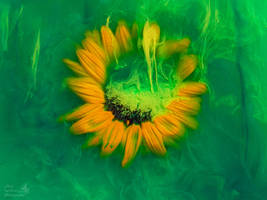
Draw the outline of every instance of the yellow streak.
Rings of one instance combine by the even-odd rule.
[[[154,23],[151,24],[147,21],[145,24],[143,31],[143,47],[146,60],[148,68],[148,73],[150,84],[152,94],[154,91],[152,79],[153,67],[157,68],[156,67],[156,55],[155,57],[156,51],[156,47],[160,37],[160,29],[158,25]]]
[[[36,40],[33,53],[32,58],[32,64],[31,66],[33,78],[33,83],[29,89],[27,93],[27,95],[25,101],[26,102],[30,96],[31,98],[32,96],[32,90],[36,88],[37,81],[36,76],[37,78],[37,69],[39,60],[40,48],[40,28],[37,33]]]
[[[36,87],[36,76],[38,63],[39,59],[40,49],[40,29],[39,29],[37,34],[37,38],[36,41],[33,55],[32,60],[32,67],[34,79],[34,84]]]

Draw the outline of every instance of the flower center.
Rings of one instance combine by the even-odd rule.
[[[157,66],[160,68],[153,70],[152,83],[154,86],[154,91],[152,92],[149,78],[147,74],[147,64],[145,61],[143,53],[137,52],[131,52],[130,54],[122,56],[117,62],[113,62],[108,68],[108,77],[104,87],[105,95],[105,109],[112,112],[116,119],[123,121],[126,125],[137,124],[147,121],[152,121],[152,118],[166,110],[165,105],[172,97],[172,93],[171,91],[174,87],[174,83],[172,82],[172,78],[163,77],[163,70],[161,70],[161,64]],[[167,66],[164,66],[169,72],[171,64]],[[159,69],[162,73],[157,73]]]
[[[114,118],[123,122],[128,126],[129,126],[133,124],[140,124],[143,122],[147,121],[151,121],[152,117],[151,112],[152,110],[150,109],[146,111],[143,110],[139,108],[132,109],[130,106],[121,102],[118,96],[113,96],[111,97],[107,95],[105,95],[105,109],[112,112],[114,116]]]

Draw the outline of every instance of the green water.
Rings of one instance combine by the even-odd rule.
[[[267,2],[258,0],[241,0],[237,1],[223,0],[152,0],[148,1],[134,0],[125,1],[55,0],[0,0],[0,199],[13,199],[34,200],[38,199],[73,200],[146,199],[151,200],[267,200],[267,86],[266,49],[267,39]],[[69,91],[64,84],[64,78],[73,75],[62,62],[62,58],[76,59],[75,48],[80,45],[84,31],[97,28],[106,23],[107,16],[111,16],[111,25],[113,29],[119,19],[124,19],[130,23],[135,21],[142,25],[146,20],[157,21],[161,28],[161,33],[173,38],[188,36],[192,41],[192,50],[201,57],[202,76],[209,85],[209,93],[204,95],[201,113],[198,117],[201,126],[179,143],[178,148],[168,148],[168,154],[163,158],[150,154],[140,153],[129,168],[124,169],[120,167],[121,155],[115,154],[107,158],[100,158],[99,148],[81,149],[86,136],[74,136],[69,133],[69,124],[56,122],[59,116],[80,105],[82,101]]]

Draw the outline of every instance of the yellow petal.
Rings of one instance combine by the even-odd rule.
[[[110,59],[114,59],[113,58],[117,59],[119,55],[119,46],[116,38],[113,33],[108,26],[102,26],[101,29],[102,42],[105,50]]]
[[[84,68],[87,72],[89,74],[98,82],[101,83],[103,83],[105,79],[105,66],[102,61],[93,54],[89,52],[86,50],[78,49],[77,52],[76,52],[79,59]]]
[[[121,122],[116,120],[116,121],[113,122],[114,126],[113,129],[106,133],[104,137],[103,136],[102,154],[103,155],[108,155],[112,153],[117,147],[120,143],[123,135],[125,133],[124,130],[124,124]]]
[[[70,60],[71,59],[63,59],[63,62],[73,71],[78,75],[83,76],[88,76],[87,72],[86,72],[82,66],[78,63]]]
[[[132,124],[134,125],[129,126],[124,134],[127,136],[126,141],[124,155],[124,157],[121,164],[123,168],[124,167],[136,156],[136,154],[140,146],[142,139],[141,129],[139,125]]]
[[[72,112],[61,117],[61,120],[76,120],[84,117],[89,113],[96,109],[104,109],[104,105],[102,104],[85,104],[81,106],[76,109]]]
[[[164,59],[166,59],[177,53],[185,52],[188,48],[190,43],[190,40],[187,38],[183,38],[185,39],[175,40],[169,40],[163,43],[158,49],[158,56]]]
[[[166,152],[165,145],[164,147],[163,140],[162,136],[156,127],[150,122],[145,122],[143,123],[142,124],[142,134],[144,138],[147,145],[151,151],[155,153],[160,155],[164,155]]]
[[[98,57],[104,64],[107,64],[107,58],[105,53],[102,47],[101,47],[91,38],[86,38],[82,43],[85,49],[86,49],[91,53],[95,54],[97,58]]]
[[[128,28],[126,27],[126,23],[122,21],[121,20],[118,24],[116,31],[116,35],[115,33],[118,42],[121,48],[124,52],[127,52],[131,50],[132,48],[132,42],[130,34]]]
[[[179,111],[186,112],[190,114],[195,115],[197,114],[200,108],[200,100],[197,98],[179,98],[174,100],[166,107],[170,110],[174,112]]]
[[[86,37],[89,38],[90,38],[99,45],[101,44],[100,35],[99,31],[98,30],[94,30],[92,31],[87,31],[85,34]]]
[[[178,78],[179,76],[181,80],[183,80],[189,76],[196,68],[197,64],[197,57],[194,55],[186,55],[182,57],[179,62],[178,67],[177,74],[178,72]]]
[[[180,87],[178,91],[178,96],[191,96],[200,95],[206,92],[207,90],[206,84],[205,83],[197,82],[187,82],[183,83]]]

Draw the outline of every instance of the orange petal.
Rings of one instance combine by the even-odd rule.
[[[116,35],[115,33],[118,42],[122,50],[126,52],[130,51],[132,48],[132,42],[130,34],[128,28],[126,27],[126,23],[122,21],[121,20],[118,24],[116,31]]]
[[[206,92],[207,91],[207,87],[205,83],[197,82],[187,82],[183,83],[180,87],[178,91],[178,96],[191,96],[200,95]]]
[[[76,52],[79,59],[84,68],[87,72],[89,74],[98,82],[101,83],[103,83],[105,79],[105,66],[102,61],[93,54],[85,50],[79,49]]]
[[[85,82],[88,80],[84,78],[71,78],[67,80],[69,87],[79,96],[87,102],[89,103],[93,103],[100,104],[105,102],[103,90],[97,85],[96,85],[93,83]]]
[[[198,60],[197,62],[197,57],[194,55],[186,55],[182,57],[179,62],[177,71],[178,75],[179,76],[181,80],[183,80],[189,76],[196,68],[197,64]]]
[[[179,98],[174,100],[166,107],[170,110],[174,112],[179,111],[186,112],[190,114],[195,115],[199,112],[200,106],[200,100],[197,98]]]
[[[180,112],[177,111],[173,112],[174,116],[181,122],[188,126],[189,127],[193,129],[196,129],[198,126],[198,122],[194,118],[187,115],[187,114]]]
[[[154,123],[155,125],[161,133],[162,135],[167,136],[181,136],[184,132],[184,128],[180,121],[178,120],[177,119],[173,114],[169,113],[161,116],[159,116],[154,119]]]
[[[135,23],[132,25],[131,34],[132,38],[137,39],[138,35],[139,28],[138,27],[137,23]]]
[[[99,131],[99,130],[107,128],[110,125],[111,121],[114,117],[112,113],[108,111],[104,111],[101,109],[95,109],[95,110],[91,112],[83,118],[73,124],[70,129],[72,133],[77,134],[82,134],[86,133]]]
[[[94,41],[99,45],[101,44],[100,35],[99,31],[98,30],[95,30],[91,31],[87,31],[85,34],[86,37],[89,38],[90,38]]]
[[[63,59],[63,62],[73,71],[77,74],[81,76],[88,76],[87,72],[86,72],[82,66],[78,63],[70,60],[71,59]]]
[[[111,154],[117,147],[120,143],[123,135],[125,133],[124,130],[124,124],[121,122],[116,120],[114,123],[113,121],[114,125],[113,130],[112,130],[104,136],[103,141],[102,150],[102,154],[105,155]]]
[[[124,157],[121,164],[124,168],[136,155],[140,146],[142,139],[141,129],[139,125],[138,125],[132,124],[134,125],[129,126],[124,134],[127,136],[126,141],[125,149],[124,153]]]
[[[99,93],[104,94],[103,90],[102,90],[101,86],[92,79],[89,77],[90,78],[85,77],[87,78],[70,78],[66,79],[67,83],[68,84],[70,88],[76,88],[87,89],[88,91],[89,94],[91,91],[95,91]]]
[[[86,96],[90,96],[96,98],[102,99],[103,102],[104,100],[104,92],[99,88],[93,85],[86,85],[82,87],[76,86],[71,86],[70,84],[70,87],[75,93],[79,95],[81,94]]]
[[[106,101],[102,98],[96,97],[81,93],[77,93],[77,95],[85,101],[85,102],[95,104],[102,104]],[[97,94],[92,94],[95,95]]]
[[[188,49],[190,42],[191,41],[187,38],[183,38],[185,39],[175,40],[169,40],[165,42],[158,48],[158,52],[157,52],[159,57],[166,59],[173,55],[174,54],[184,52]]]
[[[105,64],[106,64],[107,60],[106,54],[105,53],[103,49],[91,38],[86,38],[82,43],[85,49],[86,49],[90,52],[94,54]]]
[[[151,151],[155,153],[160,155],[164,155],[166,152],[165,145],[164,147],[163,140],[162,136],[156,127],[150,122],[145,122],[143,123],[142,124],[142,134],[145,140],[147,145]]]
[[[71,78],[67,78],[66,81],[68,85],[72,86],[83,87],[85,85],[93,85],[98,87],[101,88],[100,84],[95,81],[92,77],[69,77]]]
[[[104,109],[104,108],[103,104],[85,104],[81,106],[76,109],[72,112],[61,117],[61,120],[76,120],[84,117],[89,113],[96,109]]]
[[[107,145],[109,141],[110,136],[113,131],[116,127],[115,126],[115,122],[111,122],[111,123],[107,128],[106,130],[102,130],[106,132],[104,133],[103,138],[103,142],[101,150],[102,148],[102,150],[101,154],[104,155],[105,155],[104,152],[104,150]]]
[[[113,33],[108,26],[102,26],[101,29],[102,42],[105,50],[111,60],[112,59],[114,58],[117,59],[119,55],[119,46],[117,40],[114,35]]]
[[[159,118],[155,118],[154,123],[155,125],[161,133],[162,135],[167,136],[172,136],[176,135],[176,130],[173,128],[172,127],[170,124],[163,123]]]
[[[92,147],[90,146],[95,146],[99,145],[102,141],[103,137],[105,133],[105,131],[103,130],[101,130],[97,132],[96,131],[95,135],[94,135],[88,139],[87,140],[83,145],[83,148]],[[111,124],[111,121],[110,122]]]

